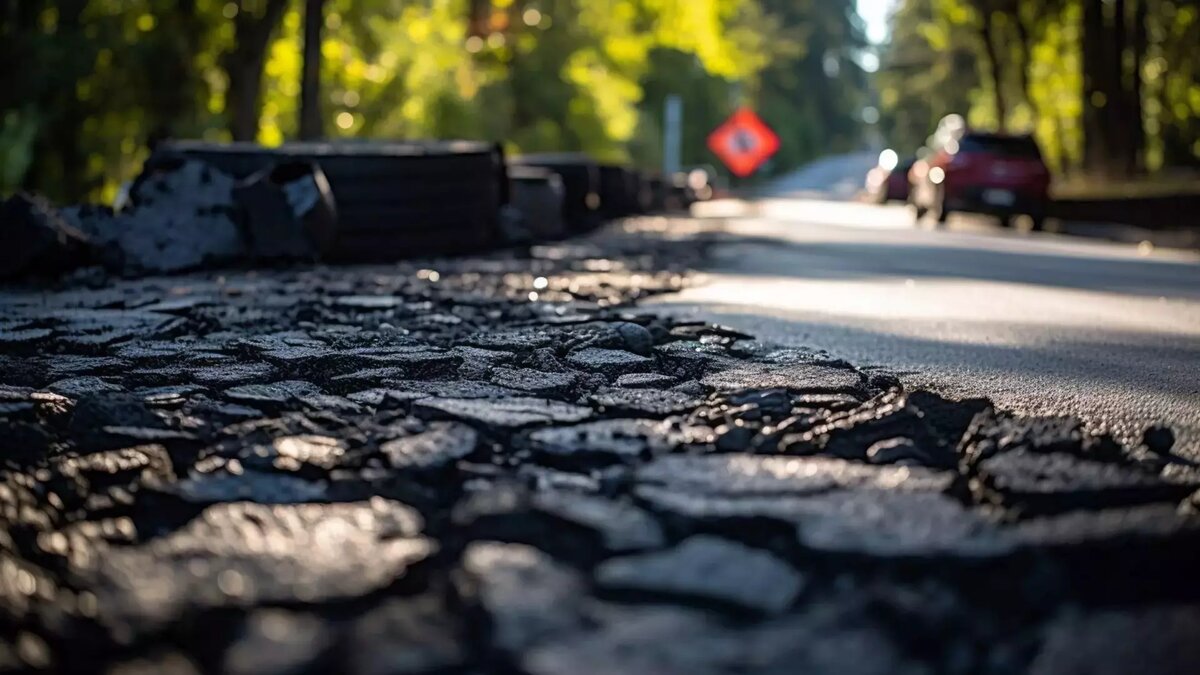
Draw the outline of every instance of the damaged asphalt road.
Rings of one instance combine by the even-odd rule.
[[[662,219],[645,219],[582,240],[474,258],[368,267],[307,267],[120,280],[80,272],[58,287],[9,287],[0,303],[0,670],[229,673],[1185,673],[1197,663],[1200,628],[1200,469],[1172,454],[1173,434],[1152,428],[1132,447],[1089,432],[1074,418],[1010,416],[984,400],[949,401],[812,350],[774,347],[732,330],[634,312],[638,299],[679,288],[705,251],[705,237],[666,237]]]

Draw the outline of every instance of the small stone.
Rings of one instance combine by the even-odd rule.
[[[1143,435],[1142,443],[1149,451],[1158,455],[1169,455],[1175,443],[1176,439],[1174,433],[1169,427],[1161,426],[1153,426],[1146,429]]]
[[[597,584],[606,590],[675,597],[737,608],[763,614],[779,614],[790,608],[805,584],[800,574],[783,561],[768,552],[750,548],[735,542],[705,535],[696,535],[665,551],[611,559],[600,564],[594,572]]]
[[[641,325],[629,322],[614,322],[610,325],[622,339],[624,349],[639,355],[646,356],[651,355],[654,345],[654,337],[648,329]]]

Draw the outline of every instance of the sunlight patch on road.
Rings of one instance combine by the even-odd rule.
[[[1190,303],[1074,289],[1062,289],[952,278],[938,279],[880,276],[867,280],[799,279],[794,277],[710,272],[699,277],[696,284],[680,293],[653,299],[651,303],[702,305],[715,312],[737,308],[765,316],[801,319],[831,325],[860,325],[866,322],[896,335],[929,335],[931,324],[942,324],[954,341],[973,340],[989,344],[1007,344],[1008,338],[984,331],[972,336],[955,328],[961,325],[997,321],[1009,326],[1090,329],[1102,324],[1107,328],[1140,333],[1153,325],[1152,333],[1200,337],[1200,306]]]

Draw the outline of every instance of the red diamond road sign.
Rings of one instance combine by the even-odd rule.
[[[780,143],[778,136],[749,108],[743,107],[738,110],[724,123],[711,133],[708,139],[708,147],[736,176],[743,177],[751,175],[768,159],[778,151]]]

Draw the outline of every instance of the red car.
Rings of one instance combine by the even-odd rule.
[[[930,213],[942,224],[952,211],[988,214],[999,217],[1006,226],[1012,226],[1015,217],[1023,214],[1031,217],[1035,229],[1041,229],[1049,202],[1050,173],[1034,139],[1028,135],[1011,135],[966,131],[944,137],[931,156],[915,164],[909,173],[911,188],[910,202],[915,206],[918,220]]]
[[[900,160],[894,151],[888,150],[881,154],[879,164],[871,169],[867,174],[865,187],[868,197],[876,203],[882,204],[892,201],[907,202],[909,195],[909,181],[908,174],[916,159]]]

